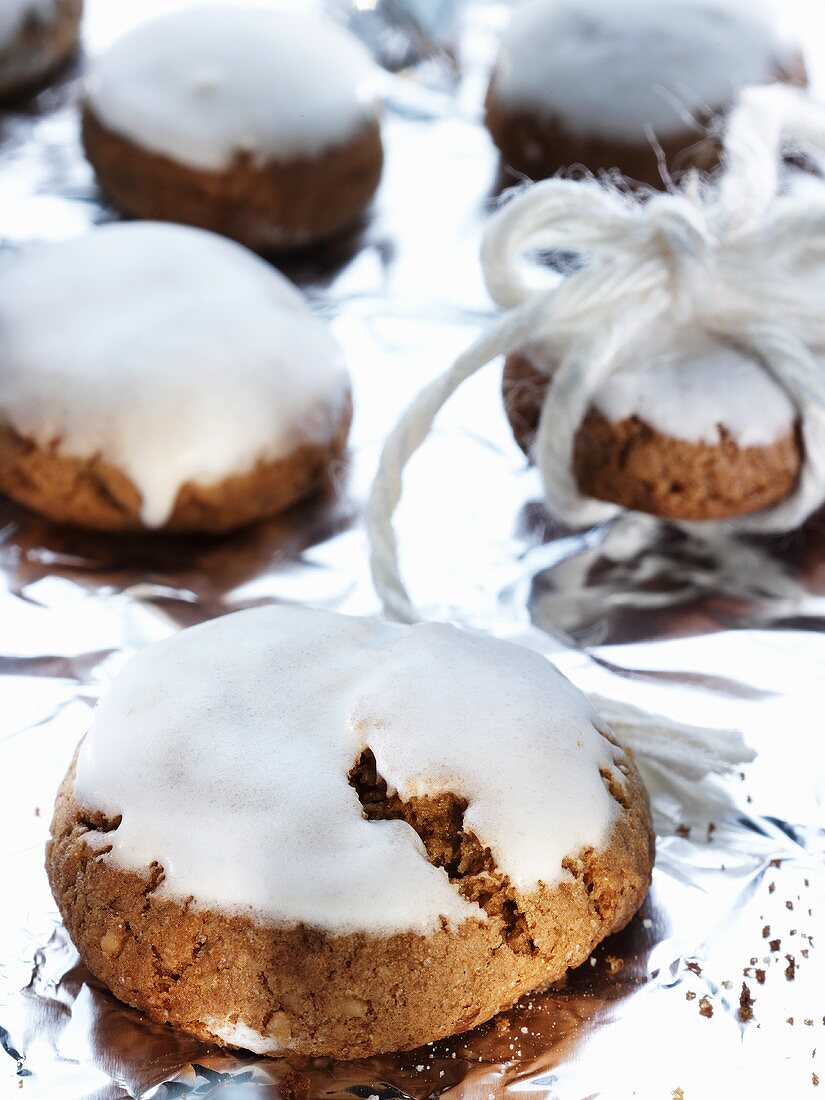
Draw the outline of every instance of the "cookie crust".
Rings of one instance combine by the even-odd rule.
[[[494,77],[489,86],[485,102],[485,123],[505,165],[532,180],[547,178],[579,166],[594,174],[619,172],[629,181],[660,189],[664,187],[663,166],[673,177],[692,167],[709,173],[718,166],[721,147],[717,139],[702,131],[713,121],[710,115],[697,119],[697,125],[672,134],[657,135],[660,152],[647,141],[630,143],[616,139],[606,140],[594,135],[572,132],[559,117],[521,109],[511,109],[498,98]],[[809,81],[801,53],[792,65],[775,70],[774,80],[805,88]]]
[[[45,23],[35,16],[26,17],[15,39],[0,51],[0,103],[7,103],[38,90],[60,69],[77,47],[84,0],[57,0],[54,21]]]
[[[495,872],[472,834],[462,832],[460,801],[449,795],[394,804],[373,774],[353,776],[367,817],[404,816],[424,840],[431,861],[446,868],[456,888],[484,904],[488,919],[464,921],[457,929],[446,924],[430,935],[415,933],[335,935],[303,925],[272,926],[158,895],[164,869],[154,863],[141,874],[120,870],[99,858],[105,847],[91,845],[86,838],[115,830],[120,823],[80,807],[73,798],[74,763],[58,794],[46,862],[54,897],[84,962],[118,997],[153,1018],[220,1045],[245,1046],[265,1055],[287,1052],[347,1059],[415,1046],[474,1027],[515,1003],[525,993],[548,985],[585,960],[598,942],[627,925],[647,894],[653,861],[653,840],[646,792],[630,758],[622,757],[622,786],[611,776],[603,777],[621,810],[606,846],[564,861],[569,876],[556,888],[518,897]]]
[[[667,519],[689,521],[716,520],[754,513],[775,505],[791,493],[798,481],[802,460],[802,446],[798,427],[768,446],[739,447],[722,425],[718,443],[691,442],[664,435],[636,416],[612,423],[596,408],[589,409],[577,433],[572,464],[580,491],[588,496]],[[528,455],[534,439],[549,379],[525,354],[513,354],[506,359],[502,389],[505,408],[517,442]]]
[[[82,458],[61,453],[59,446],[43,447],[17,433],[10,425],[0,423],[0,490],[19,503],[59,524],[109,532],[133,532],[147,529],[140,516],[141,494],[128,476],[116,466],[97,456]],[[188,482],[180,489],[172,512],[161,531],[219,534],[280,513],[330,483],[331,469],[343,457],[353,410],[349,399],[341,412],[336,430],[329,444],[304,444],[282,459],[259,462],[252,471],[230,476],[209,486]]]
[[[379,184],[383,167],[383,150],[378,121],[370,121],[345,143],[327,149],[317,157],[299,157],[260,164],[239,155],[225,171],[209,171],[191,167],[150,151],[104,126],[88,104],[84,110],[82,133],[85,151],[106,197],[125,214],[146,219],[179,222],[220,233],[263,253],[299,250],[332,238],[354,225],[369,204]]]

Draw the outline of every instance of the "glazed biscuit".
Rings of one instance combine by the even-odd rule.
[[[36,248],[4,265],[0,278],[0,491],[56,522],[107,531],[154,530],[220,532],[275,514],[330,483],[344,453],[352,410],[348,375],[338,345],[293,286],[261,259],[231,241],[190,228],[153,222],[107,226],[77,240]]]
[[[647,796],[631,760],[583,696],[539,654],[439,623],[409,627],[288,607],[268,607],[225,617],[147,649],[129,664],[101,703],[57,800],[46,864],[55,897],[83,961],[118,997],[159,1020],[211,1041],[265,1053],[354,1058],[418,1045],[474,1027],[583,962],[599,941],[628,923],[647,893],[654,856]]]
[[[531,0],[518,7],[503,35],[499,55],[486,100],[486,123],[505,165],[534,180],[579,166],[593,173],[618,171],[629,180],[657,187],[688,167],[711,170],[718,164],[719,147],[708,128],[713,119],[727,110],[743,87],[776,81],[805,85],[806,72],[799,46],[781,35],[774,12],[760,0],[662,0],[654,5],[642,0],[624,0],[606,5],[596,0]]]
[[[0,102],[7,102],[37,90],[64,64],[77,47],[83,4],[83,0],[4,0],[0,7]]]
[[[577,431],[572,462],[579,490],[587,496],[672,520],[717,520],[758,512],[779,503],[795,489],[802,465],[802,446],[794,411],[784,393],[745,358],[730,349],[721,350],[701,342],[650,375],[632,370],[612,381],[596,398]],[[503,379],[503,401],[518,444],[530,454],[553,370],[536,350],[507,358]],[[657,410],[657,385],[661,400]]]
[[[298,11],[216,7],[184,10],[140,25],[99,59],[90,76],[83,122],[83,142],[103,191],[117,208],[133,216],[181,222],[228,235],[261,252],[302,249],[338,234],[355,224],[370,202],[382,175],[383,149],[372,90],[373,66],[365,50],[351,35],[318,17]]]

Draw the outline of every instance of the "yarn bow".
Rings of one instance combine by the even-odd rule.
[[[549,509],[569,523],[583,526],[613,517],[619,507],[581,496],[571,465],[576,433],[598,389],[630,349],[643,345],[646,332],[688,324],[747,352],[788,394],[797,412],[804,445],[804,461],[795,493],[772,509],[733,521],[738,528],[776,532],[798,526],[825,498],[825,370],[815,355],[825,353],[825,187],[781,191],[783,154],[793,151],[817,160],[825,159],[825,113],[798,90],[775,85],[746,89],[727,121],[722,142],[722,172],[710,182],[690,173],[677,191],[628,195],[606,182],[551,179],[520,189],[492,216],[485,233],[480,257],[489,294],[506,312],[444,373],[416,396],[386,441],[366,512],[374,584],[389,614],[409,622],[417,617],[400,577],[392,518],[401,495],[403,467],[428,434],[439,410],[460,385],[490,361],[543,340],[553,350],[554,370],[546,394],[533,447]],[[547,252],[570,258],[566,274],[550,276],[534,257]]]

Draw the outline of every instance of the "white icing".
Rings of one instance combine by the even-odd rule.
[[[129,32],[96,62],[88,86],[88,100],[96,116],[106,127],[155,152],[203,170],[219,170],[228,166],[238,154],[248,154],[258,161],[316,154],[353,136],[374,114],[374,67],[364,47],[349,33],[315,14],[293,9],[241,8],[225,6],[186,9],[146,22]]]
[[[26,19],[32,15],[44,23],[55,22],[57,7],[57,0],[0,0],[0,50],[11,44],[21,30]]]
[[[282,1049],[280,1044],[272,1038],[264,1035],[256,1030],[239,1021],[234,1023],[227,1019],[222,1020],[217,1018],[205,1017],[203,1022],[206,1028],[216,1037],[228,1045],[248,1050],[260,1055],[274,1055]]]
[[[778,65],[789,59],[790,47],[783,38],[775,11],[764,0],[526,0],[517,7],[503,35],[495,75],[496,97],[508,107],[534,109],[562,120],[567,129],[610,140],[646,141],[646,126],[661,136],[684,131],[687,116],[724,109],[742,87],[771,80]]]
[[[441,624],[406,626],[288,607],[267,607],[233,614],[174,636],[137,654],[101,701],[79,754],[74,795],[83,806],[123,816],[118,830],[89,836],[90,842],[113,846],[103,858],[120,867],[143,871],[155,860],[166,870],[160,894],[227,911],[244,911],[269,922],[300,922],[334,931],[430,931],[444,918],[454,925],[467,918],[486,919],[482,910],[462,898],[442,870],[428,862],[420,839],[404,821],[367,821],[347,776],[364,748],[371,746],[384,779],[403,796],[451,791],[469,800],[464,822],[492,852],[501,870],[523,891],[563,879],[562,858],[605,841],[618,811],[598,772],[612,766],[616,750],[595,730],[592,706],[545,658],[517,646]]]
[[[667,339],[668,350],[642,354],[614,373],[600,388],[594,399],[595,406],[613,423],[634,415],[663,434],[691,442],[718,443],[722,425],[735,442],[741,447],[770,445],[791,431],[796,415],[790,398],[756,361],[742,351],[704,336],[670,335]]]
[[[142,518],[148,526],[161,526],[172,510],[179,489],[188,481],[207,485],[254,468],[257,461],[283,458],[304,442],[327,444],[336,430],[350,386],[339,346],[294,286],[251,252],[216,235],[180,226],[137,222],[105,227],[80,238],[31,250],[0,267],[0,414],[20,434],[46,447],[55,443],[63,454],[83,457],[99,455],[125,471],[142,495]]]

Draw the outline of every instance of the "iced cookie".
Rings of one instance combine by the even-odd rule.
[[[803,459],[795,408],[785,393],[755,361],[739,350],[706,337],[673,337],[672,333],[610,376],[597,394],[578,431],[573,456],[574,473],[582,494],[668,519],[687,520],[723,519],[760,511],[778,503],[795,489]],[[505,405],[516,438],[525,451],[530,452],[553,368],[548,351],[536,346],[506,360],[503,387]]]
[[[227,616],[156,644],[133,659],[103,698],[58,796],[47,858],[51,885],[70,934],[89,968],[120,998],[152,1016],[208,1040],[265,1054],[288,1052],[345,1059],[414,1046],[473,1027],[583,962],[600,941],[629,922],[647,892],[654,857],[647,799],[635,767],[584,696],[536,652],[442,624],[406,626],[288,607],[266,607]]]
[[[83,0],[3,0],[0,4],[0,101],[9,100],[38,88],[67,60],[77,46]]]
[[[339,346],[296,288],[257,256],[231,241],[192,228],[140,222],[106,227],[72,241],[34,248],[0,266],[0,491],[56,522],[110,531],[156,528],[179,531],[223,531],[281,511],[326,483],[344,448],[351,414],[350,385]]]
[[[707,170],[717,165],[718,145],[706,137],[707,122],[728,109],[743,87],[777,80],[805,84],[805,68],[799,48],[780,32],[775,11],[762,0],[655,0],[528,0],[517,7],[503,34],[498,59],[487,97],[487,125],[505,164],[532,179],[543,178],[578,165],[594,172],[617,169],[630,179],[662,187],[662,163],[672,173],[694,165]]]
[[[373,91],[374,69],[367,52],[355,38],[319,15],[291,9],[225,7],[188,9],[148,21],[127,34],[96,62],[89,80],[83,130],[85,147],[101,186],[113,203],[127,214],[191,224],[230,236],[262,252],[307,247],[353,225],[368,205],[381,177],[383,154]]]

